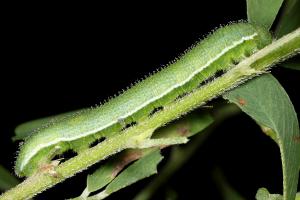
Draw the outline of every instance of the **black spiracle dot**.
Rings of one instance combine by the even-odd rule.
[[[138,124],[136,123],[138,122],[134,121],[130,123],[128,123],[121,129],[122,131],[127,130],[127,129],[136,125]]]
[[[102,138],[97,139],[89,145],[89,148],[91,148],[97,145],[105,140],[105,137],[100,137]]]
[[[177,101],[185,97],[189,94],[189,92],[185,92],[181,94],[180,94],[176,97],[174,101]]]
[[[200,82],[197,87],[198,88],[200,88],[206,84],[206,80],[203,80],[205,81]]]
[[[215,72],[215,74],[206,79],[198,84],[197,88],[199,88],[211,82],[215,79],[220,77],[226,73],[226,70],[219,70]]]
[[[58,154],[54,156],[51,160],[61,160],[61,163],[66,161],[78,155],[77,154],[77,153],[71,149],[69,150],[68,150],[62,153],[63,154]]]
[[[215,76],[213,75],[209,77],[204,81],[204,84],[207,84],[211,82],[215,79]]]
[[[153,117],[152,116],[160,111],[162,111],[164,109],[163,106],[160,106],[155,108],[149,113],[149,117]]]
[[[231,62],[233,65],[238,65],[239,64],[239,60],[233,58],[232,57]]]
[[[218,78],[225,74],[227,72],[224,70],[219,70],[215,73],[214,78]]]

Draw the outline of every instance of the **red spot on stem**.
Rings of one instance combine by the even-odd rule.
[[[238,102],[241,106],[244,106],[246,104],[246,100],[242,98],[240,98],[239,97]]]

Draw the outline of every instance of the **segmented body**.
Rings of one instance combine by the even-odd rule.
[[[236,23],[221,28],[216,31],[205,39],[194,46],[175,62],[153,75],[140,82],[122,94],[106,103],[98,107],[65,119],[55,123],[48,127],[40,130],[29,138],[21,148],[19,155],[16,162],[16,173],[21,176],[30,175],[38,169],[38,166],[44,163],[49,163],[53,156],[70,149],[80,153],[80,151],[88,148],[91,143],[102,137],[108,137],[113,134],[118,134],[128,127],[138,124],[140,121],[150,117],[167,105],[181,98],[206,84],[214,78],[220,76],[235,65],[240,61],[270,43],[272,39],[269,33],[265,30],[257,26],[246,23]]]

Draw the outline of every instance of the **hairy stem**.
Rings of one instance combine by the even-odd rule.
[[[165,107],[165,109],[148,119],[143,121],[136,126],[129,129],[124,133],[113,137],[103,142],[98,145],[83,152],[77,156],[61,164],[56,168],[57,176],[50,176],[49,174],[39,173],[28,178],[19,185],[0,196],[0,200],[9,199],[27,199],[44,190],[68,178],[105,158],[129,147],[136,143],[142,142],[153,130],[177,118],[195,108],[203,104],[207,101],[218,96],[224,92],[240,84],[246,80],[258,75],[267,70],[271,66],[293,55],[300,52],[300,27],[298,29],[287,35],[275,41],[271,44],[243,61],[236,66],[221,77],[216,79],[209,84],[197,90],[184,98]]]

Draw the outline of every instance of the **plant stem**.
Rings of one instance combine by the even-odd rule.
[[[181,100],[168,105],[161,111],[152,117],[145,120],[121,134],[112,137],[94,147],[87,150],[79,154],[73,158],[61,164],[56,168],[57,176],[52,176],[45,173],[39,173],[28,178],[19,185],[0,196],[0,200],[8,199],[10,200],[27,199],[32,197],[36,194],[68,178],[107,157],[127,148],[135,143],[142,142],[149,134],[153,130],[177,118],[193,109],[202,105],[207,101],[218,96],[224,92],[240,84],[246,80],[258,75],[265,71],[275,64],[299,52],[300,50],[300,27],[298,29],[274,42],[243,61],[236,66],[221,77],[216,79],[205,86],[188,95]]]

